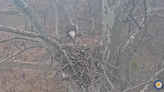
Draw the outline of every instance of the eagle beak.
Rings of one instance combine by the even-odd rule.
[[[73,40],[75,39],[75,36],[72,36]]]

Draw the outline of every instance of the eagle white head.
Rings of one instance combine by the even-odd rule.
[[[74,31],[69,31],[68,35],[69,34],[74,40],[75,38],[76,32]]]

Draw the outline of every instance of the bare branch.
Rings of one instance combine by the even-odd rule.
[[[125,53],[125,52],[129,45],[130,47],[131,44],[131,40],[135,40],[139,35],[142,31],[141,31],[139,27],[131,36],[126,43],[122,50],[123,53]],[[151,11],[147,10],[147,15],[150,16],[157,16],[163,18],[164,18],[164,16],[163,16],[159,14],[150,14]],[[139,25],[141,28],[145,25],[143,25],[145,20],[145,16],[144,19],[143,17]]]
[[[38,32],[45,34],[48,34],[43,24],[36,13],[22,0],[13,0],[14,2],[14,3],[23,14],[29,18],[36,28]]]
[[[22,62],[14,61],[16,62],[10,61],[6,61],[2,63],[1,64],[1,71],[2,69],[6,70],[6,68],[17,68],[21,66],[22,69],[27,69],[38,70],[42,73],[45,73],[45,69],[46,71],[48,69],[50,65],[45,63],[37,64],[39,63],[33,62]],[[51,65],[54,66],[58,66],[56,65]]]
[[[153,9],[149,10],[150,13],[155,12],[164,12],[164,7],[158,7],[154,8],[151,8]]]
[[[23,16],[23,15],[20,11],[16,10],[4,9],[0,9],[0,13],[3,14],[10,14],[14,15]]]
[[[13,37],[11,38],[0,40],[0,43],[2,43],[12,40],[19,39],[26,40],[39,43],[39,41],[29,38],[25,37]]]
[[[144,14],[145,12],[144,20],[145,25],[144,23],[145,26],[145,30],[144,28],[145,32],[145,37],[146,35],[147,23],[146,24],[147,16],[147,9],[146,0],[142,0],[144,1]]]
[[[52,39],[51,37],[44,34],[37,33],[35,32],[31,32],[19,29],[7,26],[1,25],[0,26],[0,30],[4,31],[18,34],[31,37],[36,37],[40,38],[45,41],[48,42],[54,46],[60,51],[62,52],[61,48],[60,50],[60,46],[57,42],[57,39],[53,37]]]
[[[103,65],[101,65],[103,70],[105,71],[104,74],[109,84],[111,85],[112,89],[114,89],[114,87],[112,83],[109,79],[105,69]]]
[[[15,56],[20,54],[26,50],[31,49],[29,48],[33,48],[40,47],[40,45],[35,45],[37,46],[32,46],[19,51],[19,52],[4,59],[0,61],[0,65],[1,64],[10,59],[14,57],[15,57]]]
[[[140,91],[140,92],[144,92],[145,91],[142,91],[147,89],[144,88],[148,86],[145,84],[147,84],[153,81],[155,77],[159,75],[160,73],[164,71],[164,68],[162,68],[162,69],[156,72],[151,78],[149,78],[151,79],[146,82],[142,83],[138,85],[127,89],[122,92],[127,92],[131,90],[139,87],[144,85],[146,86],[143,88],[144,89]]]
[[[60,37],[59,33],[58,24],[59,21],[58,17],[59,19],[58,14],[58,8],[55,2],[53,5],[53,6],[55,10],[55,33],[56,37]]]
[[[13,27],[2,25],[0,25],[0,30],[3,31],[14,33],[26,36],[33,37],[39,37],[40,34],[35,32],[31,32],[19,29]]]

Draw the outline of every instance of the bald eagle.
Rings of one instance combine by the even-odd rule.
[[[67,31],[65,31],[67,36],[73,40],[76,38],[77,30],[76,31],[76,26],[70,25],[66,27],[65,30]]]

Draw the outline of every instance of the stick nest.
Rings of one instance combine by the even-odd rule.
[[[101,63],[102,61],[101,46],[97,45],[91,47],[89,46],[79,46],[73,45],[75,46],[67,46],[63,49],[64,55],[64,56],[57,57],[59,62],[61,66],[58,72],[64,72],[65,76],[62,78],[65,80],[71,81],[72,80],[76,81],[76,82],[80,87],[83,86],[86,88],[87,88],[92,84],[96,84],[96,82],[99,82],[103,80],[105,76],[102,77],[103,74],[104,76],[104,72]]]

